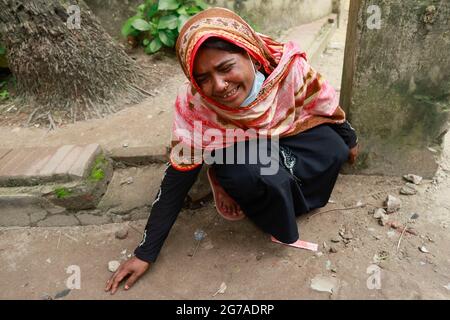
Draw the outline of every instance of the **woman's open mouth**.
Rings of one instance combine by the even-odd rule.
[[[221,96],[220,97],[222,101],[228,102],[233,100],[237,97],[240,86],[237,86],[237,87],[226,93],[225,95]]]

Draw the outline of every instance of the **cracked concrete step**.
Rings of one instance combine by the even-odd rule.
[[[87,145],[65,145],[57,147],[41,147],[10,149],[0,149],[0,186],[12,187],[19,186],[27,186],[50,182],[62,182],[78,180],[86,177],[91,166],[95,159],[102,151],[98,144],[91,144]]]
[[[112,213],[125,215],[134,209],[146,206],[150,207],[156,198],[167,166],[164,164],[153,164],[143,167],[134,167],[122,169],[116,169],[106,192],[104,196],[99,203],[98,208]],[[199,175],[197,180],[188,193],[187,205],[196,205],[202,200],[206,199],[211,193],[209,182],[207,178],[206,171],[207,166],[205,165]]]
[[[121,147],[112,149],[108,152],[108,156],[116,162],[124,164],[126,166],[138,166],[147,165],[155,163],[167,163],[169,160],[169,146],[162,144],[152,146],[132,147]]]

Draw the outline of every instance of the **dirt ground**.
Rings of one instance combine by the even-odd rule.
[[[450,267],[450,233],[450,205],[449,201],[450,187],[450,158],[448,153],[435,180],[422,182],[418,187],[419,193],[413,196],[401,196],[397,192],[404,183],[401,178],[340,175],[329,204],[318,212],[300,217],[298,221],[301,239],[317,243],[321,254],[271,243],[268,237],[248,221],[228,222],[218,216],[211,202],[197,210],[184,210],[175,224],[157,261],[143,278],[128,292],[121,290],[113,296],[102,291],[105,282],[111,274],[106,267],[110,260],[123,260],[138,245],[146,220],[132,222],[94,226],[58,228],[5,228],[0,231],[0,299],[44,299],[49,296],[54,298],[58,293],[67,295],[59,299],[450,299]],[[408,224],[418,235],[411,234],[380,225],[371,213],[375,207],[382,206],[387,193],[401,198],[402,204],[400,211],[390,215],[390,220],[405,224],[414,212],[419,217]],[[336,280],[333,293],[315,291],[311,287],[312,281],[317,275]],[[67,282],[72,273],[70,266],[78,266],[80,271],[80,289],[67,290]],[[379,266],[379,289],[368,286],[368,267]],[[115,239],[115,231],[128,227],[129,235],[125,240]],[[205,230],[206,236],[197,247],[194,232],[198,229]],[[214,295],[223,282],[228,287],[223,294]],[[357,207],[358,202],[364,205],[355,209],[331,210]],[[419,247],[425,247],[429,253],[420,252]],[[446,139],[447,150],[450,150],[450,139]],[[345,239],[338,234],[343,230]]]
[[[161,87],[165,80],[175,74],[180,73],[180,71],[174,52],[168,50],[164,50],[152,55],[147,55],[142,48],[136,48],[134,49],[128,48],[126,50],[131,58],[136,61],[136,65],[142,70],[144,76],[141,80],[140,87],[149,93],[153,96],[157,96],[160,92],[159,88]],[[7,69],[0,69],[0,82],[4,81],[7,89],[11,98],[7,100],[0,100],[0,126],[6,127],[27,128],[32,127],[47,130],[48,127],[45,122],[28,123],[29,117],[35,106],[29,106],[23,107],[18,100],[14,99],[16,95],[14,82],[11,75]],[[61,113],[56,113],[61,117],[55,117],[55,122],[58,128],[63,128],[72,123],[71,119],[63,117]],[[123,104],[125,105],[116,106],[116,110],[120,111],[128,108],[133,104]]]
[[[369,299],[450,299],[450,155],[450,138],[447,134],[441,167],[433,180],[424,180],[418,187],[418,194],[411,196],[398,195],[405,181],[400,177],[341,175],[328,205],[317,212],[299,217],[298,222],[301,239],[319,244],[319,253],[273,244],[268,237],[247,220],[236,222],[224,221],[216,212],[211,201],[200,209],[182,211],[169,236],[157,261],[143,278],[128,292],[121,290],[112,296],[102,290],[110,274],[106,265],[112,260],[123,261],[138,245],[146,220],[97,226],[57,228],[1,228],[0,234],[0,299],[44,299],[58,295],[63,299]],[[171,108],[176,89],[184,76],[175,75],[158,88],[158,94],[139,105],[122,111],[107,118],[109,125],[98,119],[63,127],[55,132],[42,128],[21,128],[17,126],[0,126],[0,134],[6,147],[21,145],[56,145],[62,140],[68,143],[82,143],[97,142],[109,148],[119,146],[125,142],[132,147],[168,139],[170,131],[166,124],[171,116]],[[345,37],[345,30],[339,29],[316,67],[339,90]],[[388,193],[402,200],[401,210],[390,215],[389,220],[414,229],[416,235],[386,226],[381,226],[372,214],[374,208],[382,206]],[[319,276],[334,283],[333,293],[316,291],[311,286]],[[80,288],[67,291],[67,280],[72,279],[72,265],[80,268]],[[128,227],[128,237],[123,240],[115,239],[115,231]],[[206,236],[198,245],[193,233],[199,229],[206,231]],[[227,284],[224,293],[215,295],[222,283]],[[370,280],[377,276],[376,289]],[[409,219],[415,212],[417,219]]]

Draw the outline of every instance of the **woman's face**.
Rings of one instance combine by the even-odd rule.
[[[237,108],[241,105],[248,95],[252,87],[254,79],[254,74],[253,63],[247,54],[233,53],[222,50],[210,48],[201,48],[197,53],[194,62],[193,76],[196,82],[206,96],[228,107]]]

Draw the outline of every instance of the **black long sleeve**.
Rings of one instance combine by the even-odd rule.
[[[355,131],[347,120],[344,123],[340,124],[330,124],[330,127],[334,129],[342,138],[346,144],[350,149],[356,146],[358,142],[358,139]]]
[[[136,257],[144,261],[151,262],[155,262],[164,242],[168,235],[182,208],[185,197],[196,180],[202,166],[189,171],[178,171],[168,164],[160,188],[155,200],[152,205],[151,213],[148,220],[144,233],[142,241],[139,246],[135,249],[134,253]]]

